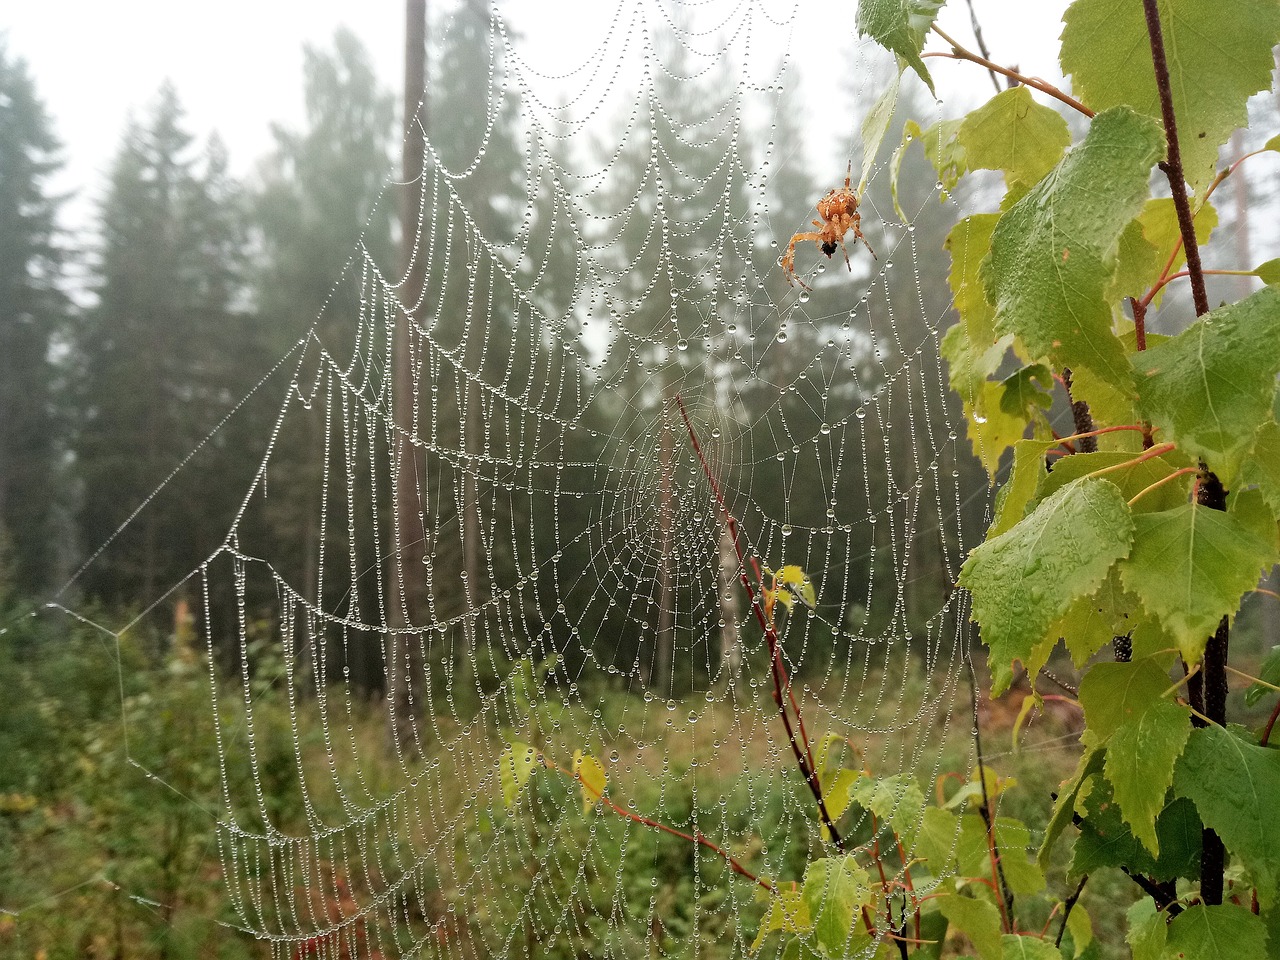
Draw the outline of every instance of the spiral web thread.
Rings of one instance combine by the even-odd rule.
[[[964,456],[937,349],[948,306],[920,277],[922,223],[953,216],[934,191],[910,229],[867,193],[862,223],[880,258],[852,246],[853,272],[804,243],[796,256],[812,295],[783,282],[777,258],[814,211],[779,205],[782,172],[816,165],[784,141],[789,123],[808,130],[836,187],[854,150],[853,102],[865,112],[885,71],[879,54],[843,35],[844,59],[822,59],[832,25],[771,4],[697,4],[680,9],[624,3],[558,74],[536,57],[539,24],[520,35],[490,20],[492,103],[513,96],[524,137],[524,211],[499,209],[515,236],[486,235],[469,189],[482,162],[446,169],[428,133],[427,166],[411,189],[418,200],[417,289],[361,246],[341,282],[359,290],[354,314],[322,316],[305,340],[260,473],[223,548],[199,570],[210,663],[231,664],[244,688],[214,687],[224,805],[217,836],[225,880],[239,923],[283,957],[747,955],[762,909],[755,888],[706,847],[682,842],[598,806],[588,814],[572,778],[538,769],[508,805],[497,764],[508,743],[529,743],[564,770],[579,749],[602,760],[610,800],[644,817],[712,840],[763,878],[797,879],[805,861],[828,852],[774,704],[768,664],[725,521],[674,402],[678,394],[741,531],[742,550],[773,570],[796,563],[813,577],[818,603],[780,616],[781,651],[811,736],[844,738],[851,766],[914,777],[926,792],[940,773],[971,764],[964,613],[950,589],[965,549],[959,476]],[[289,556],[261,535],[260,517],[286,497],[312,515],[311,556]],[[261,728],[253,683],[270,658],[289,706],[289,728]],[[410,315],[411,415],[395,410],[393,331]],[[308,489],[276,492],[276,458],[290,441],[309,453]],[[386,743],[356,742],[371,714],[385,718]],[[393,502],[407,488],[420,512],[406,530]],[[299,823],[279,814],[282,782],[303,811]],[[397,470],[394,449],[406,437],[414,449],[408,470]],[[699,91],[674,108],[663,97],[686,88]],[[276,598],[274,617],[254,612],[262,596]],[[845,829],[855,835],[867,816],[853,811]]]

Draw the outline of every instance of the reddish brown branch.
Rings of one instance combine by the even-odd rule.
[[[1194,223],[1187,195],[1185,175],[1178,138],[1171,83],[1164,45],[1157,0],[1143,0],[1144,9],[1167,144],[1167,159],[1160,164],[1169,181],[1185,250],[1197,317],[1206,313],[1209,309]]]
[[[1017,82],[1040,91],[1058,100],[1090,118],[1094,116],[1095,112],[1060,89],[1038,78],[1026,76],[1014,70],[1002,66],[963,47],[934,24],[931,29],[952,46],[952,52],[935,52],[923,53],[922,57],[938,57],[968,61],[977,64]]]
[[[762,582],[760,567],[755,557],[747,557],[741,542],[736,519],[728,508],[721,489],[705,456],[681,396],[677,393],[675,399],[693,448],[729,531],[739,563],[740,578],[755,616],[767,642],[774,688],[773,696],[799,769],[814,798],[823,825],[837,850],[844,851],[843,841],[827,808],[799,706],[795,698],[783,661],[780,642],[774,623],[766,614],[748,575],[748,563],[758,582]],[[794,726],[787,710],[789,702],[796,718]]]

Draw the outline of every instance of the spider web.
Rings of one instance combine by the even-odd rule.
[[[795,879],[826,847],[775,704],[766,643],[741,575],[759,590],[754,567],[800,566],[813,579],[816,603],[779,614],[781,657],[814,742],[843,744],[850,766],[912,777],[927,791],[938,774],[972,763],[965,612],[951,589],[984,501],[960,495],[971,468],[937,351],[949,300],[935,252],[954,214],[926,173],[902,224],[889,204],[883,166],[870,168],[860,212],[879,259],[854,246],[850,271],[803,243],[796,268],[813,292],[786,284],[777,263],[792,233],[807,229],[814,201],[860,165],[856,128],[893,66],[842,34],[843,57],[828,61],[830,24],[781,3],[621,4],[582,24],[574,53],[549,56],[543,43],[562,23],[488,21],[489,109],[470,160],[447,160],[429,117],[422,176],[387,188],[385,204],[409,194],[416,214],[413,262],[381,263],[361,244],[338,285],[359,308],[328,308],[283,364],[291,380],[260,469],[224,545],[198,570],[200,634],[208,650],[222,792],[217,845],[237,924],[283,956],[746,956],[763,910],[755,888],[706,845],[680,841],[636,817],[710,840],[764,878]],[[523,147],[516,204],[484,195],[502,104],[514,104]],[[633,819],[597,804],[587,813],[570,769],[576,750],[600,758],[608,797]],[[498,760],[511,744],[528,744],[555,765],[505,793]],[[297,551],[272,540],[268,518],[282,509],[305,515],[314,535]],[[256,678],[270,675],[288,707],[285,726],[266,719]],[[412,390],[397,395],[393,371],[406,344]],[[360,738],[373,717],[387,732],[380,746]],[[868,818],[855,812],[844,823],[855,836]]]

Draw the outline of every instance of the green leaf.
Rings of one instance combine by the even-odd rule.
[[[967,370],[952,363],[953,352],[950,348],[958,341],[963,341],[963,328],[958,326],[953,328],[943,340],[943,355],[952,365],[952,386],[962,397],[966,419],[966,432],[975,455],[983,465],[993,483],[1004,451],[1015,445],[1025,434],[1028,424],[1024,417],[1007,414],[1000,408],[1005,389],[1001,384],[973,376],[977,371]],[[988,355],[1003,355],[1007,345],[1004,341],[991,349]],[[971,378],[957,386],[957,372],[960,379]]]
[[[1230,904],[1214,905],[1196,904],[1189,907],[1172,920],[1168,928],[1166,945],[1162,957],[1171,960],[1179,958],[1194,958],[1198,960],[1266,960],[1268,953],[1266,947],[1267,934],[1263,922],[1246,908]]]
[[[1077,598],[1061,619],[1051,628],[1049,636],[1062,639],[1076,667],[1081,669],[1097,651],[1116,637],[1128,634],[1136,626],[1140,604],[1137,598],[1123,589],[1117,571],[1113,567],[1097,591],[1088,596]]]
[[[967,169],[965,153],[956,136],[962,119],[938,120],[923,132],[915,120],[908,120],[904,125],[902,140],[892,156],[890,167],[890,184],[895,210],[900,219],[906,222],[910,220],[900,205],[898,188],[901,165],[909,146],[918,140],[922,143],[926,158],[937,174],[941,192],[940,199],[945,200]]]
[[[931,804],[924,809],[921,827],[914,850],[914,856],[924,860],[930,874],[935,877],[945,876],[955,863],[955,850],[959,827],[957,816],[949,811]]]
[[[825,858],[810,862],[805,872],[801,896],[812,922],[812,934],[820,949],[830,957],[843,957],[855,952],[870,942],[870,936],[859,920],[862,907],[870,905],[875,895],[868,874],[857,862],[853,854],[841,857]]]
[[[860,36],[869,36],[883,47],[897,54],[910,65],[933,93],[934,89],[932,79],[920,55],[925,37],[945,0],[861,0],[858,6],[856,25]]]
[[[963,933],[971,941],[981,960],[1002,960],[1001,917],[998,909],[994,903],[956,894],[945,894],[937,898],[939,909],[951,925]]]
[[[1148,200],[1138,218],[1127,227],[1121,241],[1116,274],[1111,288],[1112,300],[1125,296],[1141,297],[1155,284],[1168,264],[1171,275],[1184,267],[1186,259],[1185,249],[1181,245],[1181,230],[1172,198],[1161,197]],[[1203,246],[1218,223],[1217,211],[1206,201],[1195,211],[1193,222],[1198,242]],[[1152,299],[1152,304],[1158,307],[1165,291],[1165,287]]]
[[[1002,960],[1061,960],[1061,955],[1057,948],[1049,941],[1036,937],[1005,934],[1002,938],[1002,945],[1003,949]]]
[[[1067,919],[1067,929],[1072,939],[1074,946],[1074,957],[1080,957],[1094,939],[1093,922],[1087,909],[1077,902]]]
[[[1257,675],[1259,679],[1273,686],[1280,686],[1280,645],[1272,647],[1262,661]],[[1259,683],[1255,683],[1245,690],[1245,704],[1252,707],[1265,697],[1273,697],[1277,695],[1275,690],[1270,687]]]
[[[1280,514],[1280,425],[1273,419],[1268,419],[1259,429],[1254,438],[1251,451],[1242,465],[1242,478],[1248,483],[1257,484],[1267,504],[1275,514]]]
[[[987,534],[989,540],[999,536],[1010,529],[1023,519],[1027,508],[1046,474],[1045,457],[1046,451],[1056,445],[1056,440],[1042,441],[1031,439],[1023,439],[1015,442],[1013,463],[1009,478],[1001,489],[998,499],[995,516]]]
[[[537,755],[533,747],[524,743],[514,742],[499,755],[498,768],[504,803],[507,807],[511,807],[522,789],[529,779],[536,765]]]
[[[1193,804],[1185,798],[1174,798],[1161,812],[1156,822],[1156,832],[1160,841],[1160,853],[1158,857],[1152,855],[1124,821],[1106,780],[1098,779],[1084,803],[1084,811],[1074,849],[1069,874],[1076,877],[1103,868],[1123,868],[1159,880],[1173,880],[1181,877],[1198,878],[1203,826]]]
[[[838,820],[848,808],[851,802],[850,792],[861,775],[855,771],[845,768],[834,772],[829,776],[823,776],[821,781],[824,804],[833,823]],[[830,839],[826,836],[829,831],[824,823],[822,827],[824,838]]]
[[[994,834],[1000,857],[1000,864],[1010,890],[1016,894],[1034,894],[1044,891],[1045,879],[1038,865],[1030,860],[1027,854],[1030,844],[1030,832],[1024,823],[1012,818],[997,817],[994,826]],[[991,879],[992,869],[985,821],[977,814],[966,814],[960,817],[961,829],[956,851],[958,868],[963,876]]]
[[[1241,460],[1262,424],[1269,419],[1280,366],[1280,289],[1267,287],[1232,305],[1210,312],[1176,337],[1132,357],[1139,376],[1140,411],[1161,433],[1161,439],[1174,440],[1187,456],[1203,458],[1228,487],[1234,482]]]
[[[1280,259],[1272,259],[1261,264],[1252,272],[1267,285],[1273,285],[1280,284]]]
[[[1003,170],[1009,193],[1021,196],[1059,162],[1071,138],[1066,122],[1056,111],[1035,102],[1028,87],[1018,86],[997,94],[984,105],[964,118],[957,135],[971,169]]]
[[[981,265],[989,253],[992,236],[1001,218],[996,214],[979,214],[962,219],[952,228],[943,244],[952,259],[947,281],[953,295],[953,304],[975,349],[984,350],[996,344],[998,337],[995,331],[995,311],[987,299],[985,287],[981,280]]]
[[[1280,39],[1280,7],[1271,0],[1236,0],[1226,12],[1216,0],[1160,0],[1161,21],[1184,171],[1197,194],[1212,180],[1219,148],[1237,127],[1247,126],[1246,102],[1253,93],[1270,88],[1273,63],[1271,49]],[[1074,94],[1099,112],[1124,103],[1157,120],[1162,116],[1142,3],[1116,3],[1112,0],[1077,0],[1065,12],[1061,46],[1062,72],[1071,75]]]
[[[1043,870],[1048,869],[1050,856],[1053,847],[1068,825],[1072,823],[1077,810],[1077,801],[1083,789],[1092,778],[1101,774],[1105,759],[1105,752],[1101,750],[1087,750],[1079,759],[1076,770],[1071,779],[1064,784],[1056,799],[1054,809],[1038,854],[1038,863]]]
[[[1146,897],[1136,902],[1126,913],[1128,929],[1126,940],[1132,950],[1132,960],[1159,960],[1163,952],[1167,935],[1167,925],[1164,915],[1158,911],[1152,898]]]
[[[944,197],[955,188],[960,179],[969,169],[965,152],[956,135],[964,118],[938,120],[920,135],[924,147],[926,158],[933,167],[941,183]]]
[[[1117,486],[1101,479],[1081,479],[1052,494],[1016,526],[972,551],[962,568],[958,582],[972,594],[972,614],[995,661],[1006,664],[1016,659],[1027,660],[1055,621],[1067,611],[1076,597],[1092,593],[1102,582],[1113,563],[1129,553],[1135,522]]]
[[[1156,617],[1175,641],[1188,665],[1200,661],[1207,641],[1223,616],[1234,616],[1244,593],[1256,587],[1263,568],[1274,562],[1274,546],[1259,540],[1244,522],[1230,514],[1192,503],[1170,510],[1133,516],[1134,531],[1132,552],[1119,566],[1123,585],[1139,597],[1145,610]]]
[[[901,69],[893,74],[890,81],[872,107],[864,117],[861,126],[861,136],[863,148],[862,173],[857,193],[861,196],[864,191],[878,152],[891,123],[897,105],[900,83]]]
[[[1173,781],[1175,763],[1183,751],[1191,730],[1189,711],[1164,697],[1170,684],[1167,669],[1161,667],[1153,657],[1137,661],[1095,664],[1080,682],[1079,699],[1084,709],[1087,727],[1081,741],[1092,747],[1107,746],[1104,773],[1124,819],[1154,856],[1160,853],[1155,819],[1165,805],[1165,796]]]
[[[574,772],[580,781],[584,813],[589,813],[602,798],[606,785],[606,773],[600,761],[592,755],[575,750],[574,763]]]
[[[1159,252],[1159,270],[1148,279],[1147,286],[1152,286],[1158,279],[1170,257],[1174,257],[1169,268],[1170,275],[1184,269],[1186,262],[1186,248],[1180,244],[1182,235],[1173,198],[1160,197],[1149,200],[1139,218],[1147,239],[1151,241]],[[1203,200],[1193,214],[1193,225],[1198,244],[1202,246],[1208,242],[1213,231],[1219,223],[1217,211],[1208,200]],[[1151,303],[1158,308],[1167,287],[1156,293]]]
[[[889,777],[877,778],[864,775],[858,778],[849,793],[852,802],[874,814],[878,818],[880,831],[891,830],[899,836],[905,850],[912,847],[922,819],[925,802],[923,794],[908,775],[899,774]]]
[[[1175,452],[1164,457],[1156,457],[1138,462],[1135,454],[1125,451],[1098,451],[1059,458],[1040,486],[1037,496],[1042,498],[1073,481],[1095,471],[1109,469],[1106,478],[1117,485],[1127,501],[1148,487],[1187,463]],[[1132,508],[1135,512],[1157,512],[1187,503],[1189,479],[1171,482],[1146,495]]]
[[[1004,390],[1000,403],[1000,411],[1029,420],[1050,408],[1053,402],[1054,379],[1049,368],[1041,364],[1033,364],[1020,369],[1003,380],[1001,384]]]
[[[1194,730],[1175,773],[1174,788],[1176,793],[1193,801],[1205,825],[1217,833],[1232,856],[1248,870],[1263,905],[1270,906],[1276,902],[1277,883],[1280,878],[1280,830],[1276,830],[1276,813],[1280,808],[1280,750],[1264,748],[1245,742],[1222,727],[1214,725]]]
[[[1121,343],[1111,330],[1112,314],[1106,295],[1114,270],[1116,251],[1125,226],[1137,215],[1147,195],[1150,170],[1160,153],[1161,139],[1158,124],[1124,107],[1096,115],[1085,139],[1003,217],[992,235],[990,257],[982,271],[987,297],[996,307],[996,332],[1016,334],[1033,357],[1052,357],[1060,367],[1087,368],[1124,393],[1132,393],[1132,374]]]

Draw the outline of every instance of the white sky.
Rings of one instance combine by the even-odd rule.
[[[402,75],[403,0],[223,0],[213,5],[171,0],[0,0],[0,32],[6,36],[8,54],[26,59],[65,151],[66,169],[55,188],[74,194],[63,215],[68,227],[80,227],[90,218],[129,115],[145,117],[163,80],[171,79],[187,112],[187,128],[201,137],[216,129],[228,145],[233,172],[243,176],[271,146],[270,124],[274,121],[297,127],[302,119],[301,81],[303,44],[327,45],[339,24],[350,26],[370,51],[386,88],[398,91]],[[514,0],[501,6],[523,37],[530,63],[554,71],[581,62],[598,40],[609,16],[629,15],[641,0]],[[973,0],[995,59],[1052,80],[1057,79],[1056,46],[1064,0]],[[847,14],[834,16],[832,4],[796,0],[797,20],[790,48],[802,64],[841,77],[841,65],[831,50],[854,49],[854,3],[846,0]],[[984,71],[970,64],[957,65],[930,59],[940,94],[958,88],[985,93],[992,89]],[[971,42],[968,9],[963,0],[952,0],[938,22],[961,42]],[[758,0],[761,32],[764,14],[790,16],[790,0]],[[848,39],[832,44],[835,19]]]

